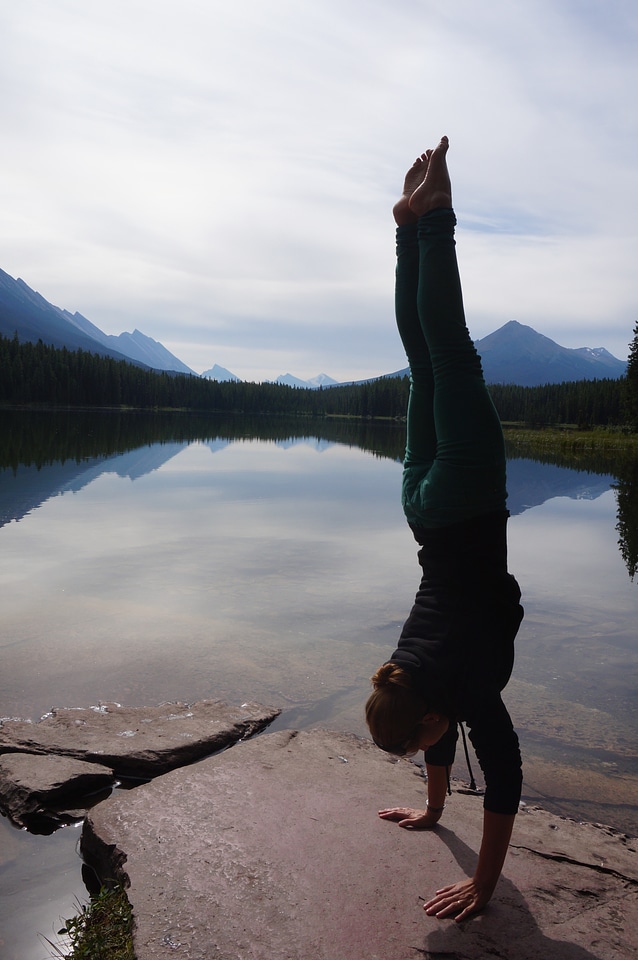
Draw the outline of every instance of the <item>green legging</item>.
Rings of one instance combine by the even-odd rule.
[[[407,436],[401,500],[406,517],[412,527],[438,528],[506,508],[505,463],[504,441],[500,422],[484,382],[481,363],[466,326],[454,238],[455,216],[453,210],[440,208],[419,218],[418,224],[398,227],[395,306],[398,329],[409,361],[411,377],[407,419]]]

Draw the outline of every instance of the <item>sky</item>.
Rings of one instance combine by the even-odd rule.
[[[71,313],[78,311],[110,335],[137,329],[159,341],[197,373],[219,364],[245,380],[263,381],[288,372],[305,380],[324,372],[338,381],[374,377],[407,365],[393,320],[394,225],[391,212],[407,169],[421,152],[448,134],[459,255],[468,323],[474,339],[484,337],[514,318],[567,347],[601,347],[625,360],[638,314],[638,4],[631,0],[320,0],[0,0],[0,130],[0,267]]]

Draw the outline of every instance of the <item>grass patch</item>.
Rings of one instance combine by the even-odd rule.
[[[525,428],[518,425],[503,423],[504,433],[509,448],[519,452],[528,451],[533,454],[555,455],[559,464],[561,458],[572,457],[577,460],[584,456],[591,455],[611,461],[624,462],[638,459],[638,433],[631,433],[619,428],[607,428],[603,427],[585,430],[569,425],[541,429]]]
[[[54,952],[53,956],[67,960],[135,960],[132,937],[132,910],[124,890],[117,886],[110,889],[105,888],[88,904],[82,905],[79,913],[72,918],[64,921],[65,925],[57,934],[69,937],[70,945],[63,950],[49,942]]]

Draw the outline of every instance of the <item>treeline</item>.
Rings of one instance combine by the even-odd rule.
[[[60,407],[128,407],[138,409],[187,409],[197,411],[257,413],[320,416],[333,415],[398,418],[404,415],[408,388],[407,378],[390,378],[363,385],[314,390],[297,388],[285,385],[209,381],[195,376],[149,370],[127,362],[78,350],[59,349],[42,343],[21,343],[15,338],[0,338],[0,404],[16,406],[50,405]]]
[[[29,406],[118,408],[123,407],[145,410],[169,409],[208,412],[326,417],[337,416],[398,419],[405,416],[409,389],[408,377],[388,377],[365,383],[312,390],[283,385],[210,381],[194,376],[149,370],[130,363],[78,350],[59,349],[42,343],[21,343],[15,338],[0,338],[0,404],[7,406]],[[605,379],[528,387],[509,385],[491,385],[490,390],[501,420],[537,426],[556,424],[574,424],[580,427],[618,425],[624,423],[624,380]]]
[[[489,389],[502,421],[519,422],[534,426],[542,426],[554,424],[574,424],[581,428],[596,425],[620,425],[625,421],[624,379],[584,380],[532,387],[523,387],[514,385],[492,384]]]

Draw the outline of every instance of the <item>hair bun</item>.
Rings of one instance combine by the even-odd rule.
[[[410,678],[406,671],[396,663],[389,662],[382,665],[371,678],[372,685],[376,689],[392,686],[397,686],[407,688],[411,688]]]

